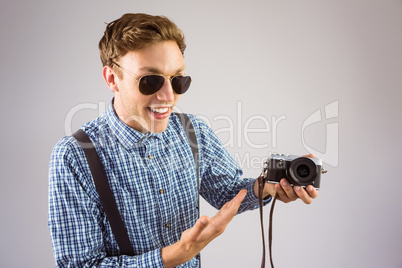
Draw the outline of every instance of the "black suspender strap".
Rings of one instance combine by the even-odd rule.
[[[194,127],[191,121],[187,115],[182,113],[176,113],[176,114],[179,118],[184,128],[191,147],[192,152],[195,164],[197,176],[197,201],[198,219],[200,216],[200,201],[199,197],[200,187],[200,179],[199,162],[199,158],[198,145]],[[200,252],[199,254],[198,252],[197,257],[199,261],[199,267],[201,268],[201,259]]]
[[[176,114],[179,118],[184,128],[188,138],[191,148],[194,159],[197,175],[197,181],[198,203],[197,207],[198,211],[198,218],[200,215],[199,195],[200,185],[200,181],[199,176],[200,178],[199,169],[199,160],[198,145],[196,136],[195,131],[193,125],[191,121],[187,115],[182,113],[176,113]]]
[[[122,255],[134,256],[134,251],[129,239],[127,232],[118,209],[103,166],[97,153],[94,145],[83,130],[80,129],[72,135],[76,139],[83,149],[98,193],[107,218],[111,226],[112,231],[114,235]]]
[[[134,256],[134,251],[128,236],[128,234],[123,222],[112,192],[103,166],[97,153],[94,145],[88,136],[83,130],[79,129],[72,136],[76,139],[83,149],[95,184],[96,189],[100,197],[101,202],[120,250],[121,255],[125,255]],[[192,123],[186,114],[182,114],[176,113],[180,120],[186,132],[191,148],[195,163],[197,175],[198,213],[199,215],[199,173],[198,144],[194,128]]]

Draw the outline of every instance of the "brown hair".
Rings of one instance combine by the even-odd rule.
[[[183,55],[186,47],[183,33],[174,23],[164,16],[155,16],[141,13],[135,14],[128,13],[123,15],[122,17],[110,23],[108,23],[104,34],[99,43],[100,56],[103,66],[110,66],[120,58],[130,51],[140,50],[151,44],[169,40],[176,41]]]

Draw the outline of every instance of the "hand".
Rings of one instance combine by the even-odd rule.
[[[305,188],[298,186],[294,186],[292,187],[286,179],[282,179],[279,183],[275,184],[271,183],[265,183],[263,194],[264,197],[268,195],[274,196],[276,194],[278,199],[285,203],[291,202],[297,200],[299,197],[305,204],[311,204],[313,200],[318,196],[318,191],[314,187],[310,185]],[[256,181],[254,188],[256,194],[258,197],[258,182]],[[310,154],[311,155],[304,155],[304,157],[309,157],[314,158],[314,155]]]
[[[207,245],[214,239],[224,232],[226,227],[236,214],[241,203],[247,194],[247,190],[241,190],[232,200],[228,202],[211,218],[204,216],[199,218],[193,227],[183,232],[180,241],[170,246],[163,248],[161,252],[162,256],[162,260],[166,268],[167,267],[173,267],[185,262],[186,262],[195,256]]]
[[[292,187],[286,179],[281,179],[280,183],[274,184],[270,183],[266,183],[264,187],[264,192],[269,192],[273,197],[276,193],[278,199],[285,203],[291,202],[296,200],[299,198],[306,204],[311,204],[313,200],[318,196],[318,191],[314,187],[310,185],[306,187],[306,189],[300,186],[294,186]]]

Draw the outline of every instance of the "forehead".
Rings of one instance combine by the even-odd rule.
[[[163,41],[158,43],[154,44],[148,46],[143,49],[136,51],[131,51],[122,57],[119,61],[124,67],[128,69],[132,72],[138,74],[148,73],[173,74],[184,71],[185,66],[183,56],[176,42],[172,41]]]

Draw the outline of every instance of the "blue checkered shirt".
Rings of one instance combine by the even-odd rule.
[[[141,133],[127,126],[118,119],[111,104],[106,113],[94,120],[82,126],[93,142],[106,172],[111,188],[134,250],[135,256],[120,255],[118,246],[106,217],[83,151],[74,138],[70,136],[62,138],[54,148],[51,157],[49,169],[49,209],[48,220],[56,266],[61,267],[163,267],[161,256],[161,249],[178,241],[183,231],[193,226],[198,218],[197,203],[198,198],[196,169],[191,149],[185,132],[177,116],[172,113],[166,130],[161,133]],[[258,201],[253,191],[254,179],[240,178],[243,173],[234,160],[223,147],[217,137],[205,123],[193,115],[189,115],[195,129],[199,147],[200,169],[200,195],[213,206],[218,209],[231,199],[242,189],[247,189],[248,193],[238,212],[258,208]],[[179,267],[199,267],[199,261],[196,257]]]

